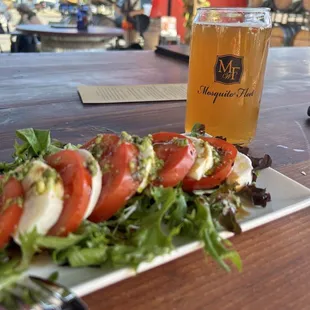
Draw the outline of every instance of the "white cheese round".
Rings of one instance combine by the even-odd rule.
[[[79,149],[78,151],[85,161],[86,166],[88,161],[92,161],[96,166],[95,168],[96,172],[92,177],[92,190],[88,206],[83,219],[87,219],[90,215],[94,209],[99,198],[101,192],[102,186],[102,173],[100,167],[98,163],[90,152],[84,149]]]
[[[228,176],[226,182],[229,184],[237,184],[236,189],[240,190],[245,186],[252,183],[252,171],[253,169],[251,161],[249,157],[239,152],[238,153],[232,170]]]
[[[44,236],[57,221],[63,209],[63,201],[64,189],[62,181],[60,177],[52,178],[44,178],[44,173],[49,170],[53,174],[57,176],[57,172],[42,161],[36,160],[30,164],[30,169],[24,177],[22,183],[25,192],[24,207],[23,205],[24,210],[16,231],[13,237],[16,243],[20,244],[19,238],[20,234],[24,234],[32,231],[36,228],[36,232]]]

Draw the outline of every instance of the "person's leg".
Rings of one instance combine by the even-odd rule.
[[[21,53],[24,53],[35,52],[35,46],[34,37],[31,35],[19,35],[17,41],[17,51]]]
[[[144,38],[144,50],[154,50],[158,44],[159,42],[160,35],[161,29],[161,22],[160,18],[155,18],[157,19],[151,19],[150,21],[150,25],[147,31],[143,34]]]
[[[126,47],[130,46],[131,44],[139,42],[138,41],[138,35],[137,31],[133,30],[126,30],[123,36],[124,36],[124,39],[126,43]]]

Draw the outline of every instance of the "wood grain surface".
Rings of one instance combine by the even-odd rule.
[[[163,83],[181,83],[187,81],[187,64],[171,59],[155,55],[151,52],[108,52],[93,54],[82,53],[19,55],[0,55],[0,160],[8,160],[12,151],[15,129],[31,127],[52,129],[54,137],[65,141],[84,142],[105,127],[118,131],[125,130],[133,133],[142,134],[164,130],[183,132],[184,125],[185,102],[83,106],[80,101],[76,89],[79,84],[96,85],[113,85]],[[310,297],[310,208],[250,231],[232,239],[243,260],[244,272],[227,274],[211,262],[206,263],[203,254],[199,251],[85,297],[90,309],[296,309],[309,309]],[[273,157],[273,167],[310,188],[310,121],[305,113],[310,103],[310,48],[282,48],[270,50],[257,135],[251,146],[252,153],[258,155],[268,153]]]

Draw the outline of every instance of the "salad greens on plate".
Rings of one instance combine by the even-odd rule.
[[[248,157],[248,148],[231,145],[222,138],[205,138],[202,125],[196,125],[191,135],[183,136],[173,133],[158,133],[143,139],[123,133],[119,136],[112,134],[101,134],[82,146],[63,143],[52,139],[49,131],[29,128],[15,131],[19,142],[15,142],[12,162],[0,162],[0,237],[6,229],[2,222],[12,206],[21,209],[13,231],[2,244],[0,239],[0,291],[4,292],[12,284],[28,269],[34,257],[42,252],[48,252],[55,264],[76,267],[94,266],[129,267],[137,268],[141,262],[150,261],[159,255],[169,253],[174,247],[174,241],[179,237],[200,241],[206,254],[211,257],[226,271],[230,271],[232,266],[242,270],[242,263],[238,252],[233,249],[231,242],[222,238],[219,233],[223,229],[238,234],[242,233],[237,216],[244,209],[243,198],[264,207],[270,199],[268,192],[255,186],[257,170],[270,166],[271,160],[268,154],[262,159]],[[100,173],[100,189],[97,195],[97,200],[91,204],[88,199],[81,218],[73,224],[67,225],[70,216],[64,215],[69,208],[72,197],[79,198],[76,192],[67,192],[72,187],[77,186],[79,176],[86,171],[90,175],[85,177],[93,193],[96,174]],[[52,228],[37,223],[43,219],[32,219],[30,208],[46,195],[54,200],[59,209]],[[104,188],[121,176],[123,167],[112,161],[122,155],[125,160],[131,156],[125,171],[126,178],[118,182],[128,182],[128,174],[134,180],[127,187],[134,186],[133,190],[124,197],[121,203],[108,197],[116,185],[104,192]],[[8,199],[8,184],[12,178],[21,184],[24,192],[18,204],[15,196]],[[92,153],[79,165],[80,158],[74,157],[82,148]],[[236,148],[247,155],[240,155]],[[40,210],[46,206],[35,206]],[[105,208],[112,208],[107,214]],[[57,185],[61,189],[56,193]],[[86,210],[91,215],[85,216]],[[237,160],[243,160],[242,165]],[[79,171],[80,175],[73,174]],[[252,164],[247,164],[249,159]]]

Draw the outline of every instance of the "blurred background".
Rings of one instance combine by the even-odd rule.
[[[198,7],[269,7],[272,12],[273,29],[272,33],[271,46],[275,47],[292,46],[310,46],[310,0],[213,0],[207,1],[201,0],[67,0],[0,0],[0,52],[31,52],[50,51],[54,52],[90,50],[151,49],[155,49],[158,43],[171,45],[180,44],[189,44],[192,19]],[[80,19],[80,27],[86,26],[84,36],[80,33],[75,36],[68,37],[73,28],[79,28],[78,21]],[[103,34],[106,29],[100,27],[108,27],[112,30],[117,28],[123,30],[122,34],[110,32],[108,36]],[[94,31],[98,33],[97,40],[88,27],[98,27]],[[31,43],[31,47],[24,46]]]

